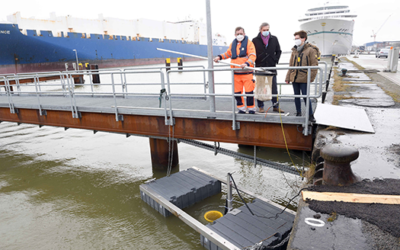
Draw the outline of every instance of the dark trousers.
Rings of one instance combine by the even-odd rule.
[[[276,75],[274,75],[272,81],[272,94],[275,94],[279,93],[277,91],[277,84]],[[259,100],[257,100],[257,105],[259,108],[263,108],[264,106],[264,102]],[[272,103],[274,107],[277,103],[277,97],[272,97]]]
[[[254,104],[254,97],[250,96],[247,96],[246,99],[246,106],[249,107],[253,106]],[[239,107],[245,104],[243,103],[244,97],[242,96],[236,96],[235,98],[237,102],[237,106]],[[253,91],[249,92],[245,92],[245,94],[252,94],[255,92]],[[246,110],[246,107],[243,107],[243,109],[241,108],[238,109],[244,111]],[[235,94],[242,94],[242,92],[235,92]],[[252,108],[255,109],[255,107]]]
[[[303,95],[307,95],[307,83],[299,83],[293,82],[292,84],[295,96],[296,95],[300,95],[300,91],[302,94]],[[297,113],[301,113],[301,107],[300,98],[295,98],[295,103],[296,111]],[[312,115],[312,108],[311,101],[310,99],[309,108],[309,115]],[[306,105],[306,102],[307,98],[303,98]]]

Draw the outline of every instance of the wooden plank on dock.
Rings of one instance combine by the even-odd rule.
[[[335,201],[339,202],[362,203],[370,203],[391,204],[400,204],[400,195],[386,195],[366,194],[348,193],[326,192],[324,192],[302,191],[302,196],[304,201],[308,199],[312,200],[323,201]]]

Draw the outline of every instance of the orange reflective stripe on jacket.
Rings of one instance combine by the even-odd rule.
[[[221,53],[222,59],[226,59],[231,58],[231,50],[229,49],[228,51],[222,54]]]

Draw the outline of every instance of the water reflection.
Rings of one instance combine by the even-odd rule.
[[[66,131],[62,128],[36,126],[3,122],[0,127],[0,249],[190,249],[200,249],[199,234],[175,217],[165,218],[141,200],[138,187],[148,179],[165,177],[166,171],[152,170],[148,138],[136,137],[132,136],[128,138],[122,135],[105,133],[72,129]],[[172,169],[173,173],[195,166],[224,179],[228,172],[233,173],[236,183],[242,187],[266,198],[285,204],[297,191],[302,179],[298,177],[265,167],[258,166],[254,169],[254,164],[211,152],[180,143],[179,148],[179,166]],[[223,192],[200,203],[185,211],[201,221],[204,213],[210,209],[224,211],[226,189],[223,185]],[[257,148],[257,156],[264,159],[292,165],[285,149]],[[239,148],[234,144],[221,143],[221,147],[242,153],[253,155],[253,148]],[[131,82],[158,82],[160,77],[147,75],[131,77]],[[152,87],[128,86],[131,90],[160,92],[159,86]],[[302,166],[302,153],[290,151],[294,162],[298,167]],[[183,74],[176,74],[174,80],[183,82],[198,78],[192,74],[189,79],[185,79]],[[111,87],[106,85],[93,85],[96,91],[109,92]],[[88,84],[75,89],[80,92],[92,91]],[[188,86],[181,91],[205,91],[202,85],[198,90]],[[236,207],[241,206],[239,196],[234,192],[234,203]],[[215,76],[219,82],[228,82],[222,73]],[[225,86],[218,86],[220,92],[231,90]],[[41,86],[51,91],[61,87]],[[248,202],[253,198],[243,195]],[[102,77],[101,81],[105,83],[107,79]]]

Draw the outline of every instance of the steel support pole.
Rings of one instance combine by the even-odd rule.
[[[229,213],[232,209],[232,185],[230,173],[228,173],[227,178],[227,209]]]
[[[76,70],[79,71],[79,64],[77,50],[75,49],[72,50],[75,52],[76,60]]]
[[[163,139],[161,139],[149,138],[150,146],[151,157],[152,167],[155,169],[163,170],[167,170],[168,165],[169,161],[168,159],[170,156],[170,150],[172,153],[172,148],[169,148],[169,144],[167,140]],[[173,152],[172,161],[172,168],[174,168],[179,164],[178,149],[177,143],[174,139],[174,141],[172,141]]]
[[[213,69],[213,43],[212,38],[211,17],[211,11],[210,0],[206,0],[206,5],[207,25],[207,39],[208,59],[208,67],[209,69]],[[212,71],[208,72],[208,81],[209,91],[210,95],[215,93],[214,80],[214,73],[215,72]],[[209,97],[210,107],[210,112],[215,112],[215,96],[211,96]]]

